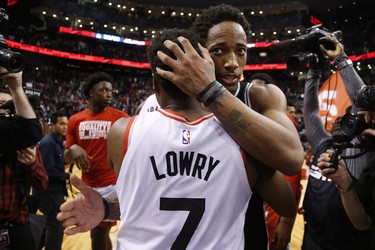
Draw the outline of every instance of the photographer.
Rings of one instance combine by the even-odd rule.
[[[15,156],[15,151],[36,145],[41,138],[42,135],[41,126],[26,96],[22,87],[22,72],[14,73],[10,73],[4,68],[0,67],[0,74],[3,79],[3,84],[8,87],[14,103],[15,109],[15,115],[8,118],[3,116],[0,120],[0,136],[5,143],[0,144],[0,155],[7,157],[8,156]]]
[[[318,158],[318,165],[322,172],[322,175],[333,180],[340,191],[341,199],[345,210],[350,220],[356,229],[363,231],[370,229],[371,241],[371,245],[369,249],[375,249],[375,227],[373,222],[375,219],[375,201],[374,197],[375,191],[375,165],[370,162],[363,171],[358,180],[351,175],[344,160],[340,160],[338,163],[337,170],[333,168],[331,162],[331,161],[333,151],[329,150]],[[374,125],[375,119],[375,112],[366,112],[366,120]],[[370,128],[363,131],[362,135],[374,137],[375,135],[375,130]]]
[[[33,240],[29,214],[27,198],[30,191],[30,185],[39,190],[47,188],[48,176],[45,170],[38,150],[35,146],[41,137],[41,127],[31,106],[22,88],[22,73],[9,73],[0,67],[0,74],[2,74],[4,83],[8,86],[14,105],[16,115],[3,113],[0,120],[2,144],[1,143],[0,172],[0,237],[0,249],[37,249],[37,244]]]
[[[369,249],[369,236],[367,232],[357,230],[350,221],[344,209],[340,196],[340,192],[332,180],[322,175],[321,171],[317,165],[317,160],[321,154],[334,147],[350,142],[356,145],[360,143],[357,138],[343,134],[340,124],[341,117],[337,118],[332,127],[331,133],[328,133],[325,129],[320,116],[319,108],[318,91],[322,70],[328,68],[328,56],[339,70],[349,97],[352,103],[354,102],[355,91],[364,84],[354,69],[351,62],[344,52],[342,44],[333,36],[326,36],[326,41],[332,44],[333,49],[327,50],[324,46],[316,44],[322,50],[318,54],[319,61],[311,64],[306,78],[304,97],[304,116],[307,139],[312,148],[314,155],[314,159],[310,166],[308,182],[303,203],[305,226],[302,250],[330,249],[339,250],[348,249],[365,250]],[[346,161],[347,168],[351,175],[357,178],[359,177],[366,163],[371,161],[372,154],[368,152],[364,153],[363,148],[346,148],[342,150],[342,157],[347,158]],[[354,103],[350,111],[355,113],[358,109]]]

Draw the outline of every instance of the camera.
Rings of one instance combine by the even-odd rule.
[[[353,114],[345,114],[341,119],[340,126],[341,132],[345,135],[350,137],[354,137],[361,134],[364,130],[372,127],[368,124],[367,124],[364,117]]]
[[[306,34],[288,40],[282,41],[276,44],[270,46],[270,50],[283,50],[292,48],[301,51],[300,53],[293,55],[287,59],[287,68],[291,70],[300,70],[305,69],[307,64],[313,64],[317,65],[324,59],[321,51],[320,50],[319,45],[323,45],[326,49],[331,50],[335,49],[334,45],[325,39],[326,36],[330,35],[334,37],[339,41],[343,40],[342,39],[342,32],[338,30],[339,31],[330,32],[320,24],[311,27],[306,30]]]
[[[319,59],[318,55],[310,52],[300,52],[300,53],[293,55],[287,59],[287,68],[291,70],[295,70],[304,69],[307,64],[315,63],[315,64],[319,63]]]
[[[342,150],[345,148],[338,144],[333,144],[331,148],[332,151],[333,149],[333,152],[330,158],[331,167],[337,170],[338,164],[338,162],[341,157]]]
[[[1,66],[7,69],[10,73],[14,73],[22,71],[24,67],[24,57],[22,54],[13,51],[9,48],[3,35],[0,34],[0,66]],[[8,16],[3,8],[0,8],[0,23],[4,20],[8,20]]]
[[[341,119],[340,126],[342,133],[347,136],[352,137],[359,135],[366,129],[371,128],[375,127],[371,124],[366,123],[366,121],[364,117],[353,114],[345,114]],[[353,103],[357,106],[357,107],[367,111],[375,111],[375,86],[370,86],[364,85],[355,92]]]
[[[359,108],[361,108],[368,111],[374,111],[375,109],[375,86],[371,85],[372,86],[364,85],[356,91],[354,98],[354,104]]]

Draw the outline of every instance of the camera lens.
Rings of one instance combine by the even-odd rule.
[[[17,52],[14,52],[10,50],[6,49],[2,49],[1,51],[0,49],[0,66],[1,66],[7,69],[9,72],[14,73],[22,71],[24,66],[24,56],[21,54]]]
[[[364,118],[353,114],[345,114],[342,118],[340,123],[340,127],[343,134],[350,137],[355,136],[361,134],[363,130],[367,128],[367,126]]]

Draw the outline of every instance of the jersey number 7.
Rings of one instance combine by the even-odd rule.
[[[201,198],[170,198],[160,197],[160,210],[173,211],[190,211],[188,216],[181,230],[173,244],[170,250],[175,250],[186,249],[195,231],[198,226],[203,215],[205,210],[205,199]]]

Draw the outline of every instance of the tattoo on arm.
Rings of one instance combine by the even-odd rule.
[[[243,120],[240,118],[241,114],[240,112],[236,110],[232,110],[228,116],[227,117],[223,116],[220,116],[219,120],[221,121],[224,127],[228,129],[231,133],[236,133],[245,134],[246,128],[250,126],[252,124],[251,123],[245,120]]]
[[[247,127],[252,126],[250,122],[241,118],[242,114],[241,112],[235,109],[234,109],[226,116],[220,115],[216,115],[216,116],[221,122],[226,129],[230,132],[234,134],[240,133],[241,134],[245,134]],[[220,101],[220,97],[216,99],[212,105],[212,109],[215,110],[219,109],[222,105]]]

